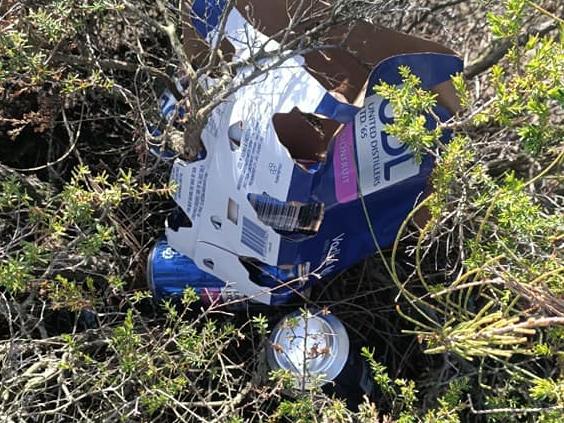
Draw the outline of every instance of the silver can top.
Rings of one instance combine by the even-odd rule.
[[[350,345],[348,335],[344,326],[340,320],[334,316],[318,310],[295,311],[284,317],[275,327],[270,338],[270,344],[267,350],[267,358],[269,365],[272,369],[283,369],[292,372],[296,377],[298,384],[303,385],[306,389],[311,388],[313,380],[320,378],[325,382],[332,381],[341,373],[348,359]]]

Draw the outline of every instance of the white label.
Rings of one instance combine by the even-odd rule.
[[[187,215],[193,220],[201,216],[205,203],[208,174],[207,169],[204,165],[194,166],[190,168],[188,178],[183,177],[183,168],[178,165],[173,167],[170,179],[176,183],[175,202],[180,205]]]
[[[333,272],[336,262],[338,262],[341,251],[340,246],[341,242],[344,240],[346,233],[341,233],[341,234],[333,238],[330,242],[325,260],[319,272],[320,277],[324,277],[332,272]]]
[[[265,119],[261,117],[261,112],[255,104],[250,104],[243,125],[243,137],[242,135],[240,154],[236,164],[239,177],[237,181],[237,190],[247,190],[249,186],[254,186],[257,172],[257,166],[263,145],[265,144],[265,138],[266,130]],[[269,113],[271,108],[266,105],[266,113]],[[287,184],[289,188],[289,180]]]
[[[375,95],[366,99],[365,105],[355,118],[355,138],[359,168],[359,174],[360,190],[363,195],[369,194],[393,185],[418,174],[420,169],[408,147],[394,137],[388,135],[384,130],[384,125],[393,122],[393,112],[388,101],[379,96]]]

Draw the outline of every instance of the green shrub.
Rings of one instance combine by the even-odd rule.
[[[200,310],[195,291],[187,289],[181,299],[154,304],[143,277],[148,249],[162,232],[174,187],[167,182],[169,167],[151,156],[148,149],[174,141],[172,124],[159,136],[147,134],[147,125],[160,125],[157,98],[162,86],[171,86],[171,74],[192,69],[176,52],[179,24],[174,2],[99,0],[2,1],[3,30],[0,34],[0,286],[0,421],[181,421],[364,422],[561,421],[564,404],[564,307],[562,183],[563,27],[557,2],[518,0],[498,2],[422,2],[424,9],[402,15],[406,1],[345,2],[336,12],[387,10],[371,20],[426,30],[438,40],[446,33],[431,33],[436,22],[453,14],[457,25],[447,33],[455,36],[470,14],[478,30],[469,31],[468,43],[487,36],[482,21],[489,25],[494,63],[484,65],[488,70],[470,81],[458,74],[452,81],[461,101],[461,111],[431,132],[424,127],[425,117],[436,104],[438,96],[421,88],[419,79],[406,67],[401,69],[403,86],[377,85],[375,91],[389,100],[397,118],[385,129],[408,145],[418,160],[428,153],[437,161],[431,177],[432,194],[421,200],[402,227],[392,251],[385,251],[315,292],[312,302],[326,305],[347,323],[352,339],[368,345],[361,351],[370,366],[377,391],[375,402],[364,401],[354,413],[340,399],[328,397],[318,388],[303,393],[287,371],[268,372],[263,352],[271,325],[281,313],[233,313],[220,309]],[[411,217],[427,208],[430,217],[423,227],[413,224]],[[446,146],[439,142],[442,130],[452,130],[454,137]],[[205,72],[213,75],[225,69],[213,66],[222,57],[215,57]],[[550,29],[532,31],[538,23]]]

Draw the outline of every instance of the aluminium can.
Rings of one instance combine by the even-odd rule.
[[[284,317],[273,329],[266,351],[267,361],[272,370],[283,369],[291,372],[295,377],[295,388],[302,390],[310,390],[318,384],[326,394],[333,394],[346,401],[349,408],[356,410],[366,394],[368,398],[374,397],[374,385],[368,364],[362,358],[359,352],[351,343],[347,332],[342,322],[335,316],[319,310],[299,310]]]
[[[231,285],[202,270],[188,257],[177,252],[163,238],[157,241],[149,254],[147,265],[147,281],[156,301],[168,298],[180,297],[187,287],[191,287],[196,293],[204,306],[227,304],[242,306],[250,305],[263,306],[261,304],[251,301],[236,290],[235,284]],[[297,282],[289,285],[283,282],[295,279],[295,269],[282,270],[276,267],[263,265],[259,263],[252,263],[249,267],[251,276],[256,283],[272,290],[272,305],[280,305],[299,300],[300,294],[305,297],[309,291],[307,284],[301,284]]]

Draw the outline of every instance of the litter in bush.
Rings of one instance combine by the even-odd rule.
[[[324,86],[310,71],[306,56],[290,55],[281,65],[273,58],[260,59],[261,66],[270,68],[250,83],[241,83],[256,69],[253,64],[238,68],[233,84],[241,86],[213,110],[201,134],[204,151],[196,161],[175,160],[170,179],[178,186],[174,199],[182,216],[165,229],[169,246],[189,258],[194,265],[244,296],[264,304],[276,304],[286,295],[278,296],[272,284],[286,284],[294,277],[299,282],[298,291],[302,291],[315,281],[335,275],[376,252],[375,238],[381,248],[389,247],[395,239],[399,226],[420,199],[433,166],[433,159],[427,156],[418,164],[407,146],[385,132],[384,125],[393,121],[393,111],[388,101],[375,94],[373,88],[377,83],[402,84],[398,68],[406,64],[421,80],[423,88],[439,92],[439,104],[433,112],[442,120],[448,119],[457,105],[455,92],[449,81],[451,76],[462,70],[462,60],[440,45],[393,31],[377,29],[367,24],[349,41],[363,46],[368,61],[378,59],[378,63],[366,78],[359,70],[351,79],[365,78],[351,95],[356,99],[351,104],[335,93],[334,86]],[[259,51],[272,52],[281,48],[277,41],[254,28],[235,7],[227,15],[225,37],[234,48],[234,60],[247,58]],[[194,26],[209,43],[215,43],[217,16],[195,1]],[[300,130],[305,120],[318,120],[337,130],[326,132],[322,140]],[[250,268],[267,269],[292,269],[264,282],[261,272],[253,272]],[[165,115],[176,100],[165,93],[161,104]],[[348,53],[336,50],[332,54],[343,63]],[[438,123],[429,116],[425,125],[432,130]],[[162,280],[153,276],[156,290],[161,293]],[[370,36],[371,30],[379,35],[363,44],[361,38]],[[208,79],[200,82],[209,86],[217,82]],[[327,79],[338,81],[340,74],[336,74]],[[443,133],[443,142],[448,141],[449,133]]]
[[[193,289],[204,307],[213,307],[222,305],[229,309],[242,309],[249,305],[257,308],[265,305],[250,301],[230,284],[223,281],[214,276],[199,269],[191,259],[175,251],[165,240],[161,238],[155,245],[149,254],[147,269],[147,279],[156,301],[172,297],[180,298],[187,286]],[[305,271],[298,266],[288,269],[248,262],[247,267],[254,280],[262,286],[271,290],[272,305],[285,304],[293,300],[297,301],[308,295],[309,291],[304,285],[298,282],[305,276]],[[294,281],[291,283],[281,283],[281,281]]]
[[[267,360],[271,370],[286,370],[296,377],[296,389],[305,390],[319,385],[329,395],[333,394],[347,401],[348,407],[355,410],[362,401],[365,395],[370,399],[374,394],[374,385],[368,365],[362,358],[359,352],[351,343],[343,323],[336,316],[317,310],[298,310],[286,316],[274,327],[266,351]]]

